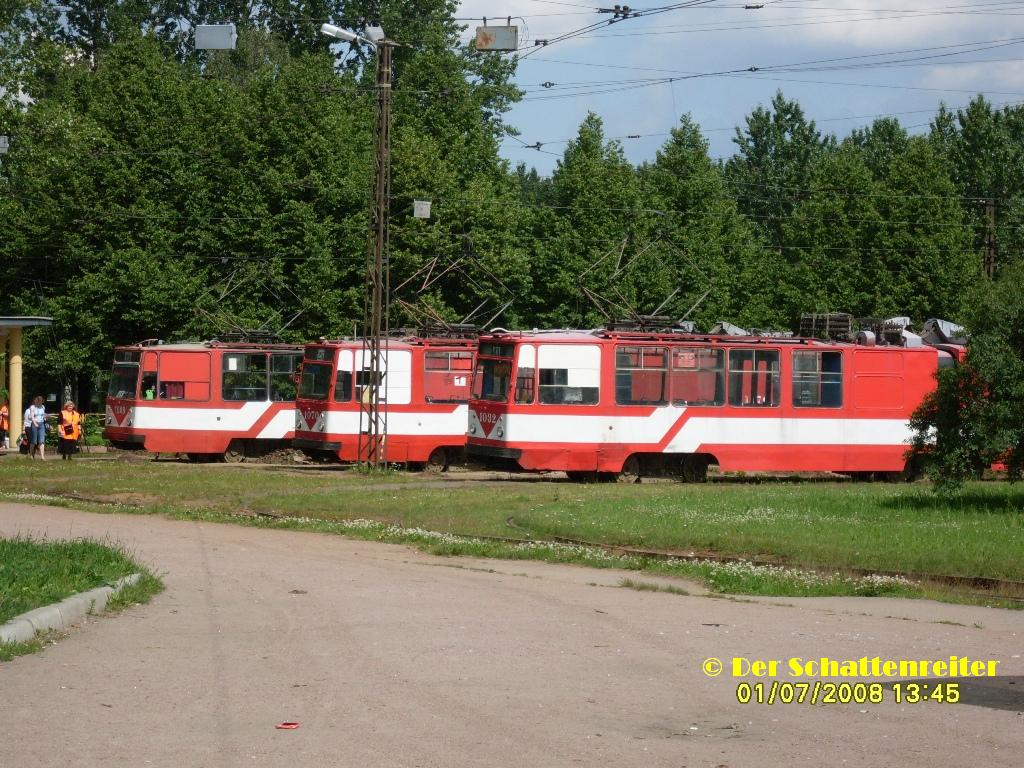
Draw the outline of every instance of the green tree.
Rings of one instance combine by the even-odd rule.
[[[784,223],[801,200],[806,198],[814,166],[823,155],[835,147],[835,139],[820,133],[813,121],[807,119],[798,102],[786,99],[780,90],[773,98],[769,109],[759,106],[746,118],[744,130],[737,127],[734,140],[738,152],[726,162],[727,178],[741,209],[764,234],[770,244],[785,245],[782,241]]]
[[[989,234],[989,205],[995,220],[996,265],[1019,260],[1018,254],[1024,249],[1024,127],[1024,107],[1013,105],[997,109],[980,94],[964,109],[951,112],[943,106],[933,121],[930,135],[933,145],[949,162],[953,181],[967,220],[973,228],[973,245],[977,252],[978,270],[982,265],[982,252],[986,247]]]
[[[81,54],[82,39],[51,39],[30,53],[26,88],[31,101],[6,100],[0,107],[0,131],[15,136],[1,173],[0,276],[14,289],[0,297],[0,309],[28,308],[55,316],[54,332],[32,335],[31,359],[43,361],[33,373],[90,382],[109,366],[110,347],[142,338],[208,337],[234,325],[286,328],[295,340],[349,332],[362,315],[373,148],[372,59],[352,55],[344,62],[324,54],[326,40],[304,45],[263,23],[241,25],[237,51],[187,56],[153,31],[116,27],[89,56]],[[519,94],[509,83],[513,63],[459,46],[450,3],[418,3],[421,12],[403,22],[403,3],[385,8],[388,33],[417,41],[397,50],[393,124],[392,251],[393,286],[435,260],[470,259],[458,270],[441,273],[425,297],[444,316],[455,319],[482,302],[493,310],[531,283],[520,217],[513,206],[517,191],[497,150],[505,109]],[[435,217],[426,224],[410,216],[413,198],[435,200]]]
[[[1024,461],[1024,296],[1019,289],[1024,272],[1021,264],[1009,265],[1000,280],[979,285],[972,297],[967,317],[969,340],[966,361],[957,367],[940,371],[938,388],[919,409],[911,423],[915,429],[914,450],[924,461],[939,490],[948,492],[959,488],[965,480],[978,475],[981,470],[995,462],[1006,462],[1012,480],[1019,479]]]
[[[880,311],[889,288],[887,261],[880,236],[882,228],[875,195],[881,190],[866,163],[863,151],[849,142],[815,163],[808,181],[809,194],[795,206],[792,216],[782,224],[781,237],[786,246],[787,272],[779,296],[781,306],[787,310],[789,324],[793,326],[802,312],[850,312],[858,316],[870,316]]]
[[[614,141],[605,141],[601,119],[591,112],[584,120],[575,139],[570,141],[552,176],[550,188],[550,206],[539,210],[535,219],[536,246],[534,292],[530,313],[537,324],[558,327],[585,327],[604,321],[603,311],[613,316],[625,314],[649,297],[637,295],[637,283],[625,277],[634,258],[644,250],[655,214],[642,208],[642,190],[635,170],[625,157],[621,145]],[[596,303],[587,290],[605,298]]]
[[[709,157],[707,141],[689,115],[684,115],[652,162],[640,169],[648,208],[664,211],[664,217],[653,224],[653,237],[659,237],[651,248],[658,262],[646,277],[663,297],[678,288],[680,293],[664,310],[676,318],[693,308],[691,317],[705,327],[717,320],[726,319],[757,325],[770,325],[779,319],[770,311],[772,287],[769,281],[746,281],[741,278],[747,268],[761,263],[762,250],[754,230],[738,210],[736,202],[729,194],[721,167]]]

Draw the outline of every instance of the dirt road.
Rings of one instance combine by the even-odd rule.
[[[1024,716],[1015,710],[963,704],[764,705],[736,703],[736,679],[705,677],[700,666],[706,657],[944,658],[951,655],[1000,660],[1000,675],[1024,677],[1024,612],[883,599],[778,599],[749,602],[618,589],[622,573],[533,563],[433,558],[402,547],[358,542],[330,536],[0,504],[0,532],[103,537],[123,543],[163,576],[168,589],[151,603],[115,617],[96,618],[42,653],[0,665],[0,766],[467,766],[928,766],[1020,766],[1024,757]],[[275,730],[281,721],[299,721],[298,730]]]

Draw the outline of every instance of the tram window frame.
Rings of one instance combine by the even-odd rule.
[[[615,392],[617,405],[636,406],[663,406],[669,403],[669,348],[662,346],[618,345],[615,349]],[[637,386],[645,387],[649,381],[656,381],[657,376],[649,376],[660,372],[660,392],[657,398],[635,397]],[[660,357],[661,365],[648,365],[648,362],[657,362],[650,359]]]
[[[150,371],[143,371],[141,377],[139,388],[139,399],[149,401],[156,401],[158,389],[158,375],[156,370]],[[152,391],[152,396],[147,397],[147,391]]]
[[[792,380],[791,393],[793,406],[799,408],[827,408],[834,409],[843,407],[843,353],[837,350],[792,350]],[[824,365],[826,354],[829,361],[838,361],[838,370],[827,370]],[[814,367],[807,367],[806,363],[798,361],[812,362]]]
[[[536,399],[536,369],[533,367],[516,367],[515,389],[515,394],[514,398],[517,405],[532,405]]]
[[[743,348],[729,350],[728,359],[728,402],[730,406],[744,408],[758,408],[779,407],[781,402],[780,392],[781,380],[781,354],[779,349],[765,349]],[[748,377],[750,396],[755,399],[744,403],[744,392],[747,388],[743,377]],[[767,394],[757,393],[758,384],[761,379],[765,381]],[[737,369],[734,363],[750,361],[752,367]],[[759,370],[759,364],[763,361],[774,362],[774,366],[770,366],[765,370]],[[759,396],[768,398],[758,401]]]
[[[538,346],[537,359],[538,380],[537,395],[539,405],[571,407],[599,405],[601,396],[600,376],[602,349],[598,344],[549,344],[542,343]]]
[[[468,402],[473,372],[473,352],[464,350],[427,350],[423,357],[423,381],[424,401],[428,403],[447,404],[460,404]],[[456,388],[461,392],[453,392]],[[465,379],[460,383],[459,378]]]
[[[508,403],[511,386],[513,361],[511,357],[506,358],[478,357],[475,374],[471,386],[472,398],[497,403]],[[496,371],[499,375],[495,376]]]
[[[724,405],[726,401],[726,350],[720,348],[698,347],[673,347],[671,351],[671,363],[670,380],[672,404],[676,406],[697,407],[719,407]],[[677,396],[677,388],[681,394],[683,388],[679,377],[698,376],[709,373],[714,375],[714,396],[712,400],[687,400]],[[717,357],[717,364],[709,368],[701,363],[709,356]],[[692,353],[694,365],[682,365],[683,361]]]
[[[372,389],[371,384],[371,370],[364,368],[356,371],[354,378],[354,391],[355,397],[359,402],[363,403],[366,396],[366,392]],[[387,370],[377,370],[375,378],[379,402],[386,402],[386,390],[385,383]]]
[[[594,406],[599,404],[600,396],[600,387],[576,386],[568,385],[570,368],[538,368],[538,402],[543,405],[570,406]]]
[[[268,400],[269,394],[269,378],[270,374],[268,356],[265,352],[246,352],[244,353],[224,353],[222,360],[221,390],[222,400],[233,402],[264,402]],[[261,390],[255,385],[256,377],[251,375],[262,373],[262,395],[257,397]],[[244,368],[232,367],[230,363],[243,358],[248,359]],[[252,368],[252,362],[262,360],[262,370]],[[230,385],[228,376],[233,374]],[[240,394],[249,396],[238,396]]]
[[[330,388],[330,375],[333,371],[333,365],[330,361],[316,360],[306,357],[303,362],[302,374],[300,378],[297,395],[297,399],[303,399],[323,401],[328,399]],[[317,378],[317,373],[322,373],[325,368],[327,373],[327,388],[321,392],[312,388],[315,384],[323,382]],[[309,388],[304,391],[303,387],[308,380]]]
[[[347,403],[353,401],[355,376],[351,371],[338,369],[335,374],[334,390],[333,401],[339,403]]]
[[[302,361],[303,357],[302,353],[288,352],[275,352],[270,354],[270,361],[268,375],[269,399],[274,402],[295,402],[298,395],[298,387],[295,381],[295,371]],[[291,397],[278,397],[277,395],[282,384],[291,391]],[[282,361],[288,361],[288,366],[281,366]]]
[[[107,397],[118,399],[136,399],[140,378],[140,367],[138,363],[115,362],[108,385]],[[129,380],[129,369],[135,372],[130,377],[133,385],[130,389],[122,387],[115,390],[115,385],[124,384]]]

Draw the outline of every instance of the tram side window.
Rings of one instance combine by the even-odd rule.
[[[779,352],[775,350],[749,350],[735,349],[729,351],[729,404],[733,406],[748,407],[774,407],[779,405]]]
[[[343,370],[338,370],[336,374],[334,398],[334,402],[350,402],[352,399],[354,378],[351,371]]]
[[[157,373],[154,371],[150,372],[148,371],[143,373],[142,382],[140,389],[140,398],[146,400],[155,400],[157,395]]]
[[[515,402],[518,404],[533,404],[535,397],[535,369],[532,367],[518,367],[516,372],[515,395]]]
[[[622,405],[664,405],[668,402],[667,391],[667,348],[659,347],[624,346],[617,347],[615,352],[616,368],[616,403]]]
[[[719,406],[725,403],[725,351],[720,349],[688,348],[674,348],[672,352],[672,369],[671,380],[673,404],[689,406]]]
[[[223,399],[231,401],[265,401],[267,397],[268,371],[266,354],[225,354],[223,358],[222,389]]]
[[[371,383],[375,380],[371,375],[371,371],[367,369],[356,371],[355,378],[355,383],[356,387],[355,391],[356,397],[361,402],[368,402],[371,396]],[[386,399],[386,391],[383,385],[386,371],[377,371],[375,377],[378,394],[378,399],[383,403]]]
[[[296,397],[295,370],[301,359],[301,354],[271,354],[270,397],[271,401],[286,402],[294,401]]]
[[[433,351],[424,353],[424,398],[427,403],[464,403],[468,400],[472,371],[472,353],[467,351]]]
[[[181,381],[161,381],[159,387],[158,398],[162,399],[181,400],[185,399],[185,382]]]
[[[793,351],[793,373],[792,392],[794,407],[841,407],[843,403],[842,382],[842,353],[838,351]]]
[[[596,345],[540,345],[538,355],[538,367],[539,403],[553,405],[595,405],[599,402],[600,350]]]

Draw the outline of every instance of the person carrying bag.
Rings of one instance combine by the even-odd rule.
[[[65,404],[59,415],[58,422],[58,448],[63,460],[69,460],[78,449],[78,443],[82,435],[82,415],[77,411],[73,402],[69,400]]]

